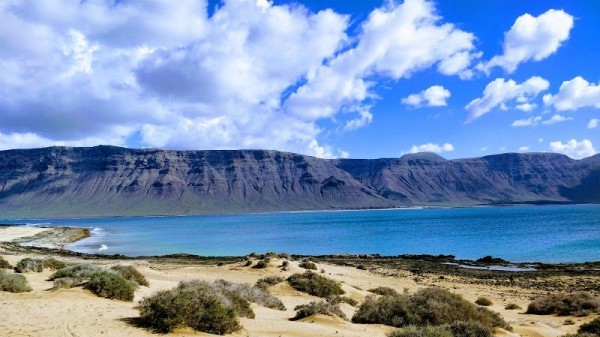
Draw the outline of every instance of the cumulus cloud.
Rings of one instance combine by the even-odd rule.
[[[526,152],[530,150],[530,147],[528,146],[523,146],[519,147],[518,151],[521,152]]]
[[[498,56],[494,56],[490,61],[481,63],[476,67],[480,70],[489,73],[491,69],[497,66],[501,67],[510,73],[514,72],[520,63],[530,61],[540,61],[555,53],[558,49],[569,37],[574,24],[574,17],[562,10],[551,9],[546,12],[536,17],[527,13],[517,18],[514,24],[509,31],[505,33],[503,48],[503,54]]]
[[[589,130],[590,129],[595,129],[600,123],[600,119],[599,119],[593,118],[595,119],[590,119],[590,120],[587,126]]]
[[[549,144],[551,151],[564,154],[570,157],[575,159],[579,159],[591,156],[597,153],[591,141],[587,139],[583,139],[582,141],[578,141],[574,139],[572,139],[567,142],[563,144],[562,142],[558,141],[552,142]]]
[[[15,147],[56,144],[91,144],[94,140],[105,144],[202,149],[247,148],[269,148],[299,152],[325,157],[345,156],[345,152],[317,141],[324,130],[318,123],[324,118],[336,124],[336,130],[350,131],[368,125],[373,118],[370,108],[378,98],[374,78],[398,80],[432,67],[444,75],[468,77],[471,64],[479,55],[473,44],[475,36],[443,21],[431,0],[391,1],[373,11],[358,27],[357,36],[348,37],[349,17],[327,9],[315,13],[300,5],[276,5],[269,1],[225,0],[209,16],[206,0],[90,1],[55,0],[9,0],[0,3],[0,20],[3,24],[0,34],[0,99],[2,147]]]
[[[420,107],[424,106],[429,107],[438,107],[447,105],[446,101],[451,95],[450,91],[444,88],[443,86],[436,85],[428,88],[416,94],[412,94],[403,99],[401,103],[415,107]]]
[[[474,99],[464,107],[468,112],[467,123],[479,118],[493,109],[499,107],[506,110],[506,103],[515,100],[522,105],[529,103],[533,99],[541,92],[547,90],[549,86],[549,82],[541,77],[533,76],[521,84],[517,84],[513,79],[507,81],[503,78],[499,78],[489,83],[486,87],[481,98]]]
[[[522,103],[524,104],[519,104],[514,107],[517,109],[525,112],[529,112],[537,108],[537,104],[533,103]]]
[[[427,144],[418,145],[414,145],[406,152],[410,153],[429,152],[437,153],[450,152],[454,151],[454,147],[453,145],[449,143],[445,143],[441,145],[433,143],[425,143]]]
[[[525,119],[516,120],[510,125],[513,127],[518,127],[535,126],[539,124],[542,120],[542,116],[534,116],[536,117],[532,117]]]
[[[554,107],[557,111],[576,110],[587,107],[596,108],[600,109],[600,83],[596,84],[590,83],[581,77],[577,76],[571,80],[562,82],[559,91],[556,95],[547,94],[543,98],[545,105]]]

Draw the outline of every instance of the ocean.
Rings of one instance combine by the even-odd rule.
[[[25,223],[35,225],[86,227],[92,230],[92,237],[67,246],[71,250],[88,253],[121,254],[129,256],[158,255],[185,253],[209,256],[242,256],[252,252],[263,253],[271,251],[311,255],[334,254],[338,253],[396,255],[405,254],[451,254],[458,258],[475,259],[488,255],[516,262],[571,262],[600,261],[600,205],[550,205],[546,206],[515,206],[459,208],[297,212],[258,214],[96,218],[0,220],[0,223]]]

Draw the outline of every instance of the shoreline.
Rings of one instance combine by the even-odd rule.
[[[4,221],[20,221],[53,220],[60,219],[69,220],[84,219],[113,218],[117,219],[122,218],[150,218],[173,217],[213,216],[240,215],[258,215],[281,214],[308,213],[335,212],[379,211],[412,210],[443,209],[484,208],[493,207],[545,206],[555,206],[600,205],[600,203],[581,203],[566,201],[530,201],[528,202],[502,203],[490,204],[452,205],[415,205],[411,206],[382,208],[378,207],[372,208],[351,208],[329,209],[288,210],[247,212],[248,211],[234,212],[214,212],[200,213],[178,214],[163,214],[141,215],[80,215],[60,217],[44,217],[26,218],[22,217],[6,218],[1,219]]]
[[[46,337],[50,328],[65,336],[151,337],[157,335],[135,323],[140,314],[136,307],[138,301],[159,291],[170,289],[182,281],[198,280],[212,282],[222,279],[234,283],[254,284],[265,277],[287,278],[294,274],[306,272],[299,263],[309,256],[317,266],[316,272],[339,283],[349,297],[360,303],[373,294],[370,290],[382,286],[411,293],[426,287],[441,287],[461,296],[471,303],[483,295],[494,303],[487,308],[498,313],[514,328],[513,332],[497,331],[494,337],[558,337],[567,333],[574,333],[579,326],[595,318],[596,313],[585,317],[569,317],[573,323],[564,324],[566,317],[532,315],[520,310],[507,310],[506,306],[513,303],[525,309],[532,299],[547,295],[585,291],[600,297],[600,261],[574,265],[558,264],[535,264],[536,271],[504,271],[460,268],[448,262],[476,264],[484,266],[505,265],[511,262],[489,257],[477,261],[457,260],[452,255],[402,255],[390,257],[373,254],[343,254],[318,256],[275,254],[221,257],[200,256],[185,254],[131,257],[115,255],[77,253],[63,248],[52,248],[21,246],[19,242],[0,242],[0,255],[14,267],[23,258],[41,259],[54,258],[72,265],[86,263],[102,268],[109,268],[118,264],[135,266],[148,280],[150,286],[137,288],[133,303],[99,298],[81,287],[50,291],[54,284],[49,279],[54,271],[46,269],[40,273],[32,272],[22,274],[33,288],[32,292],[16,294],[0,292],[4,321],[0,326],[0,335]],[[240,318],[244,331],[231,336],[300,337],[327,337],[337,335],[351,337],[383,337],[394,328],[376,324],[357,324],[340,319],[316,315],[301,321],[289,321],[295,314],[295,306],[322,299],[299,292],[284,282],[269,288],[269,292],[283,301],[286,311],[278,311],[251,304],[257,316],[253,319]],[[352,317],[358,308],[343,302],[340,306],[347,317]],[[168,335],[178,337],[202,335],[181,328]],[[45,227],[40,236],[61,233],[70,239],[68,232]],[[268,265],[263,268],[252,268],[265,259]],[[33,232],[37,228],[21,227]],[[26,236],[19,239],[26,241],[32,238]],[[284,261],[288,261],[285,268],[281,268]]]
[[[201,255],[183,252],[158,255],[142,255],[132,256],[120,254],[87,253],[75,251],[65,247],[85,239],[94,237],[93,232],[90,228],[76,227],[32,226],[25,224],[0,224],[0,236],[3,229],[12,227],[32,229],[31,235],[25,234],[7,241],[0,240],[0,247],[3,245],[14,249],[21,247],[31,251],[53,253],[64,256],[74,256],[98,259],[134,260],[145,259],[177,259],[203,261],[208,260],[229,260],[242,259],[257,253],[250,252],[245,255]],[[347,253],[327,254],[292,254],[290,256],[298,258],[337,259],[359,260],[368,259],[381,261],[408,260],[425,260],[447,265],[458,269],[521,273],[552,269],[554,265],[561,269],[578,269],[600,273],[600,260],[595,261],[569,262],[555,262],[523,261],[515,262],[489,256],[483,256],[477,260],[458,258],[451,254],[409,254],[383,255],[376,253],[354,254]],[[491,262],[481,261],[491,257]],[[528,270],[532,268],[536,270]]]

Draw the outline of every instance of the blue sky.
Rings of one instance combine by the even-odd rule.
[[[560,152],[577,159],[593,155],[600,149],[600,75],[596,60],[600,60],[600,2],[593,0],[571,1],[472,0],[342,1],[191,0],[171,1],[46,0],[32,1],[7,0],[0,5],[0,81],[0,149],[27,148],[53,145],[86,146],[102,144],[177,149],[218,149],[263,148],[297,152],[326,158],[341,157],[363,158],[398,157],[408,152],[433,151],[447,158],[472,157],[505,152]]]

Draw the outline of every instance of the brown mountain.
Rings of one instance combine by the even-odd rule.
[[[600,155],[576,161],[564,155],[548,153],[503,154],[470,159],[447,160],[432,153],[406,155],[398,159],[349,159],[327,160],[285,152],[258,150],[207,151],[173,151],[150,149],[131,149],[108,146],[99,146],[88,148],[53,147],[40,149],[0,151],[0,218],[141,215],[258,212],[304,210],[377,208],[416,206],[460,206],[523,203],[600,203]]]

